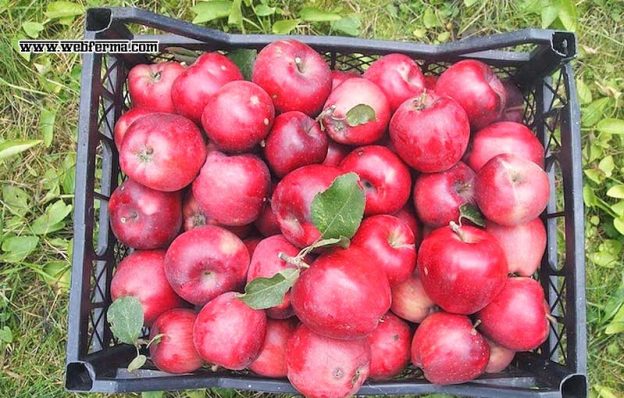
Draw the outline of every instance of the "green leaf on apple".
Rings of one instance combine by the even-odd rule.
[[[139,300],[131,296],[117,298],[110,306],[107,312],[107,317],[113,335],[120,341],[127,344],[135,345],[140,336],[144,321],[144,316],[142,306]]]
[[[275,274],[270,278],[256,278],[246,285],[244,294],[239,294],[237,297],[251,308],[256,309],[267,309],[279,305],[283,300],[285,294],[295,283],[299,276],[300,270],[297,268],[289,268]]]
[[[253,49],[237,49],[228,53],[228,58],[238,66],[241,72],[246,80],[251,80],[252,69],[256,59],[257,55],[257,50]]]
[[[363,190],[359,184],[359,176],[355,173],[347,173],[336,178],[328,189],[322,192],[318,193],[312,201],[311,210],[312,219],[313,223],[321,233],[322,238],[327,239],[333,238],[338,239],[344,237],[350,239],[356,232],[361,222],[363,216],[365,204],[365,195]]]
[[[368,122],[376,120],[376,114],[374,109],[370,106],[366,104],[359,104],[348,110],[346,114],[346,121],[349,126],[353,127],[364,124]]]
[[[465,203],[459,207],[460,215],[460,220],[465,219],[481,227],[485,227],[485,220],[483,216],[479,210],[475,205],[469,203]]]

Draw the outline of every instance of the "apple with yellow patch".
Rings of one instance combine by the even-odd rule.
[[[175,292],[187,301],[197,305],[202,305],[223,293],[241,288],[245,282],[250,260],[248,249],[242,241],[233,233],[223,228],[209,225],[187,231],[177,237],[171,244],[167,251],[165,258],[165,272],[168,280]]]

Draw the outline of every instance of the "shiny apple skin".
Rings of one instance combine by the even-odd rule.
[[[412,335],[409,324],[391,313],[388,313],[383,316],[378,327],[366,338],[371,349],[371,360],[369,377],[374,380],[388,380],[398,375],[406,367],[410,360],[411,352],[411,339]]]
[[[486,221],[486,230],[495,237],[503,250],[505,254],[508,266],[509,273],[515,274],[521,276],[530,277],[536,272],[539,267],[547,245],[547,236],[544,224],[541,219],[537,218],[527,223],[514,226],[502,226],[490,221]]]
[[[438,310],[437,306],[426,293],[417,273],[413,273],[408,279],[403,282],[392,287],[392,300],[391,311],[402,319],[415,323],[420,323],[428,316]]]
[[[155,113],[149,109],[141,108],[132,108],[120,116],[115,125],[114,130],[114,141],[118,151],[120,150],[125,134],[132,123],[144,116],[150,114]]]
[[[157,368],[165,372],[176,374],[189,373],[193,372],[201,367],[203,363],[193,344],[192,332],[196,316],[195,312],[189,309],[172,309],[160,315],[150,329],[150,341],[162,333],[162,337],[151,344],[149,348],[151,360]]]
[[[154,64],[140,64],[133,67],[128,74],[128,90],[133,107],[149,109],[154,112],[159,112],[174,113],[175,110],[171,96],[171,92],[174,81],[184,72],[185,68],[177,62],[163,62]]]
[[[261,351],[256,360],[248,368],[255,373],[262,376],[274,378],[286,378],[288,372],[286,363],[287,359],[287,345],[289,340],[295,332],[297,324],[295,320],[282,320],[268,319],[265,340]]]

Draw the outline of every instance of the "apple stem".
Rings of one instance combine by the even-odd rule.
[[[331,116],[335,110],[336,109],[336,105],[331,105],[330,107],[324,110],[316,117],[315,121],[321,123],[323,119],[327,116]]]
[[[425,110],[425,103],[427,96],[427,91],[428,90],[424,89],[420,96],[416,99],[414,101],[415,107],[417,111],[422,111],[424,108]]]
[[[461,229],[461,225],[459,225],[453,221],[450,221],[449,225],[453,232],[455,232],[463,242],[466,242],[465,236],[462,230]]]
[[[299,73],[303,73],[302,66],[302,59],[298,56],[294,58],[295,64]]]
[[[303,262],[303,257],[297,256],[290,256],[282,252],[278,252],[278,258],[290,264],[294,265],[299,268],[304,268],[306,269],[310,267],[304,260]]]

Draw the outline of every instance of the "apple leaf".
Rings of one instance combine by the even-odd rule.
[[[117,339],[123,343],[135,345],[140,336],[144,321],[144,316],[142,306],[139,300],[131,296],[117,298],[110,306],[107,312],[107,316],[110,327],[113,334]]]
[[[346,114],[346,121],[349,126],[353,127],[364,124],[370,121],[375,121],[376,117],[375,110],[370,106],[366,104],[359,104],[348,110]]]
[[[135,357],[129,364],[127,368],[129,372],[132,372],[139,369],[145,364],[146,360],[147,359],[145,355],[140,354]]]
[[[244,294],[239,294],[237,297],[251,308],[256,309],[267,309],[279,305],[283,300],[285,294],[295,283],[299,276],[300,270],[297,268],[288,268],[277,273],[270,278],[256,278],[246,285]]]
[[[246,80],[251,80],[252,69],[256,59],[257,55],[257,50],[253,49],[237,49],[232,51],[228,54],[228,58],[238,66],[241,72]]]
[[[481,227],[485,227],[485,221],[483,216],[479,210],[475,205],[468,203],[464,203],[466,204],[461,205],[459,209],[460,213],[460,219],[465,219]]]
[[[360,177],[355,173],[347,173],[336,178],[328,189],[317,194],[313,200],[311,206],[312,220],[317,229],[321,232],[322,238],[326,239],[346,237],[350,239],[355,234],[362,220],[365,204],[365,195],[363,190],[358,183]]]

